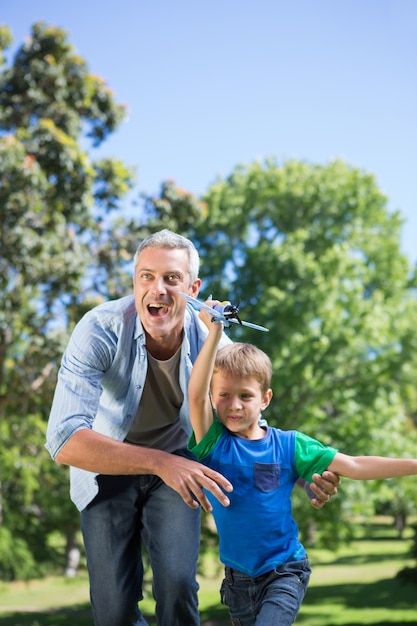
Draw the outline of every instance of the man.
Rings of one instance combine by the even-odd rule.
[[[208,333],[179,291],[197,297],[200,288],[198,252],[189,240],[165,229],[145,239],[138,248],[134,260],[133,295],[100,305],[85,315],[75,328],[62,360],[47,432],[47,448],[57,463],[71,465],[71,497],[81,512],[81,525],[86,553],[95,626],[143,626],[147,624],[138,607],[142,589],[143,570],[141,548],[146,545],[152,569],[157,621],[160,626],[199,626],[197,595],[196,570],[199,545],[199,504],[207,511],[212,510],[205,489],[226,506],[230,503],[226,494],[233,488],[224,477],[190,458],[186,449],[191,429],[188,410],[187,389],[191,369]],[[319,476],[311,487],[316,497],[312,504],[319,508],[337,490],[338,478],[329,474],[330,483]],[[225,335],[219,345],[231,342]]]

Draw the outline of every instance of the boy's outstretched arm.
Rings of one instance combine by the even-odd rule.
[[[213,411],[209,395],[210,383],[219,342],[222,336],[223,330],[223,324],[218,322],[213,322],[209,312],[201,310],[199,314],[200,319],[204,322],[208,329],[209,333],[203,346],[193,366],[189,382],[188,391],[188,395],[190,414],[190,418],[197,444],[202,439],[209,429],[213,421]],[[219,302],[209,300],[206,304],[213,306]]]
[[[328,469],[342,476],[356,480],[371,480],[384,479],[417,474],[417,459],[407,459],[372,456],[351,456],[338,452],[329,466]]]

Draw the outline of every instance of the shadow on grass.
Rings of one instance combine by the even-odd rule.
[[[367,564],[371,565],[378,562],[387,561],[387,554],[370,554],[361,552],[356,554],[349,555],[338,557],[334,560],[330,562],[320,562],[322,561],[313,562],[313,570],[316,565],[320,565],[320,567],[333,567],[336,565],[350,566]],[[397,561],[403,564],[404,560],[404,554],[393,554],[389,556],[391,562]]]
[[[230,626],[230,620],[227,608],[220,604],[216,604],[207,608],[200,613],[201,619],[201,626]]]
[[[9,612],[0,616],[0,625],[3,626],[93,626],[90,606],[88,604],[76,606],[71,608],[65,607],[46,612],[27,611],[21,612]]]
[[[323,604],[330,605],[340,605],[340,612],[345,607],[351,610],[386,610],[387,618],[383,621],[372,622],[372,626],[394,626],[417,625],[417,612],[416,587],[412,585],[406,585],[395,579],[384,579],[372,583],[352,584],[333,584],[310,587],[303,606],[319,606]],[[389,618],[390,612],[403,610],[416,611],[409,621],[394,622]],[[306,614],[300,614],[297,620],[297,624],[302,624],[309,621],[310,617]],[[346,621],[343,626],[362,626],[363,622],[351,621]],[[323,614],[323,624],[328,622]]]
[[[407,621],[395,622],[395,626],[417,626],[417,610],[416,587],[411,585],[405,585],[394,579],[384,579],[372,583],[358,584],[333,584],[310,587],[303,606],[340,606],[341,614],[345,607],[356,610],[367,609],[386,610],[386,620],[382,621],[367,622],[373,626],[393,626],[394,622],[389,617],[392,610],[402,610],[415,611],[415,617]],[[68,609],[67,607],[48,612],[9,612],[0,616],[0,626],[93,626],[89,604],[80,604]],[[201,615],[201,626],[230,626],[227,610],[220,603],[202,610]],[[309,623],[310,615],[301,613],[297,619],[297,624]],[[361,621],[346,621],[343,626],[363,626]],[[150,626],[155,626],[155,619],[150,616],[145,616]],[[328,614],[323,613],[323,624],[329,624]]]
[[[322,585],[310,588],[307,593],[306,600],[310,605],[318,605],[323,602],[324,597],[328,604],[343,602],[345,604],[354,609],[369,608],[386,608],[387,611],[391,609],[411,609],[416,607],[416,619],[417,617],[417,605],[416,594],[417,588],[410,585],[405,585],[394,579],[383,579],[372,583],[352,584],[340,584]]]
[[[93,626],[93,621],[91,615],[91,610],[89,604],[85,604],[70,608],[66,607],[47,612],[32,612],[28,611],[22,612],[10,612],[0,616],[0,626]],[[201,626],[229,626],[228,612],[224,607],[216,605],[208,608],[201,612]],[[150,626],[156,626],[155,618],[146,614],[145,616]]]

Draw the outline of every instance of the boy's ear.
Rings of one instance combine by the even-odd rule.
[[[269,405],[272,399],[273,395],[272,389],[268,389],[265,393],[261,407],[262,410],[265,410]]]

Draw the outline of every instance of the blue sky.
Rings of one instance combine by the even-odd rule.
[[[116,1],[76,0],[61,3],[54,0],[15,0],[2,3],[0,22],[10,25],[16,46],[27,36],[33,23],[40,20],[66,29],[77,52],[87,60],[91,71],[105,79],[118,101],[128,105],[129,118],[100,151],[138,167],[138,189],[147,193],[158,193],[162,181],[173,178],[180,186],[196,194],[203,193],[217,177],[227,177],[237,164],[275,156],[279,163],[292,158],[323,165],[336,157],[375,176],[381,190],[389,199],[389,210],[399,210],[405,219],[401,247],[413,263],[417,262],[417,6],[416,0],[213,0],[204,3],[197,0],[120,0]]]

